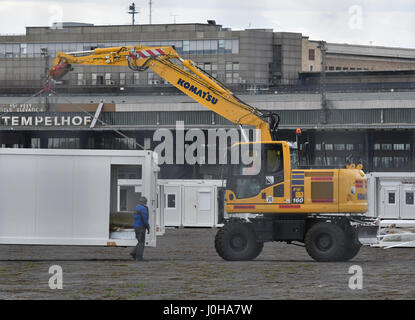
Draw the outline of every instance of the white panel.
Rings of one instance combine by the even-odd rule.
[[[110,242],[116,245],[136,245],[136,240],[115,240],[109,239],[109,216],[111,171],[110,164],[143,164],[143,188],[146,196],[150,201],[149,208],[151,212],[151,233],[146,238],[148,246],[156,246],[155,231],[155,188],[157,180],[155,173],[157,167],[153,159],[154,154],[148,151],[100,150],[62,150],[34,149],[0,149],[0,243],[17,244],[95,245],[106,245]]]
[[[380,218],[387,219],[399,219],[400,195],[399,190],[399,186],[394,186],[382,186],[381,196],[380,201]]]
[[[73,183],[74,187],[73,194],[73,224],[74,230],[73,237],[89,238],[93,237],[98,238],[108,238],[109,214],[110,180],[110,166],[108,158],[86,157],[77,157],[74,166],[74,174]]]
[[[164,222],[165,226],[182,226],[181,198],[181,186],[165,186],[161,188],[162,192],[160,195],[162,201],[161,205],[161,209],[164,214]],[[176,208],[168,208],[167,203],[167,198],[169,194],[171,195],[175,195],[176,203]]]
[[[35,230],[35,222],[34,207],[36,196],[36,158],[31,156],[23,156],[7,157],[0,155],[0,235],[5,236],[25,236],[27,237],[34,236]],[[17,176],[16,172],[20,173]]]
[[[37,165],[36,175],[37,179],[36,183],[37,187],[36,198],[36,237],[68,237],[72,235],[73,229],[72,219],[73,205],[73,158],[63,156],[58,158],[47,156],[41,156],[36,159]]]
[[[412,184],[405,185],[405,184],[400,186],[401,191],[400,204],[401,204],[400,209],[400,219],[415,219],[415,198],[414,200],[415,192],[415,185],[410,185]]]

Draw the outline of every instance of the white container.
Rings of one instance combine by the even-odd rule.
[[[156,210],[157,155],[151,151],[119,150],[62,150],[40,149],[0,149],[0,244],[75,245],[122,246],[136,246],[136,239],[111,239],[109,225],[110,213],[117,210],[117,181],[120,170],[126,169],[140,172],[143,183],[142,194],[148,198],[151,232],[146,237],[146,246],[156,246],[156,234],[155,230]]]
[[[415,247],[415,233],[408,233],[408,228],[415,228],[415,172],[375,172],[367,175],[368,179],[368,210],[367,215],[371,217],[379,218],[380,236],[379,242],[376,246],[388,248],[401,247]],[[389,233],[392,228],[393,232]]]
[[[367,215],[371,217],[378,217],[383,220],[400,220],[404,221],[415,220],[415,172],[375,172],[367,175],[368,177],[368,210]]]
[[[163,179],[159,179],[158,182],[160,186],[160,208],[161,214],[164,218],[164,223],[166,227],[215,227],[219,226],[219,208],[218,189],[226,185],[223,180],[197,180]]]

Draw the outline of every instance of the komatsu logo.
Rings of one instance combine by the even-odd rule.
[[[179,78],[177,84],[181,86],[194,94],[199,96],[207,101],[213,103],[211,104],[216,104],[218,101],[218,99],[213,97],[210,93],[210,92],[203,91],[202,89],[199,89],[193,85],[192,85],[188,82],[184,82],[186,81],[180,78]]]

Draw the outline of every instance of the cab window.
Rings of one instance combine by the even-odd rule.
[[[265,155],[266,155],[265,159],[266,163],[266,173],[269,174],[273,174],[271,175],[278,173],[283,170],[283,159],[282,146],[280,145],[272,145],[268,147],[267,147],[265,151]]]

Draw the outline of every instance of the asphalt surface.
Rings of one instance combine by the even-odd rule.
[[[249,299],[411,299],[415,299],[415,249],[407,248],[384,249],[364,247],[354,259],[348,262],[336,263],[319,263],[312,260],[307,254],[304,248],[280,243],[266,243],[263,252],[256,260],[245,262],[228,262],[221,259],[216,253],[214,247],[214,239],[217,229],[172,229],[157,240],[157,248],[145,248],[145,262],[134,262],[129,255],[130,248],[98,247],[0,245],[0,299],[175,299],[179,300],[194,299],[221,299],[230,300]],[[361,266],[363,274],[363,289],[349,289],[349,281],[353,274],[349,273],[349,268],[354,265]],[[53,275],[49,273],[49,268],[54,265],[61,266],[63,273],[63,289],[50,289],[49,280]]]

